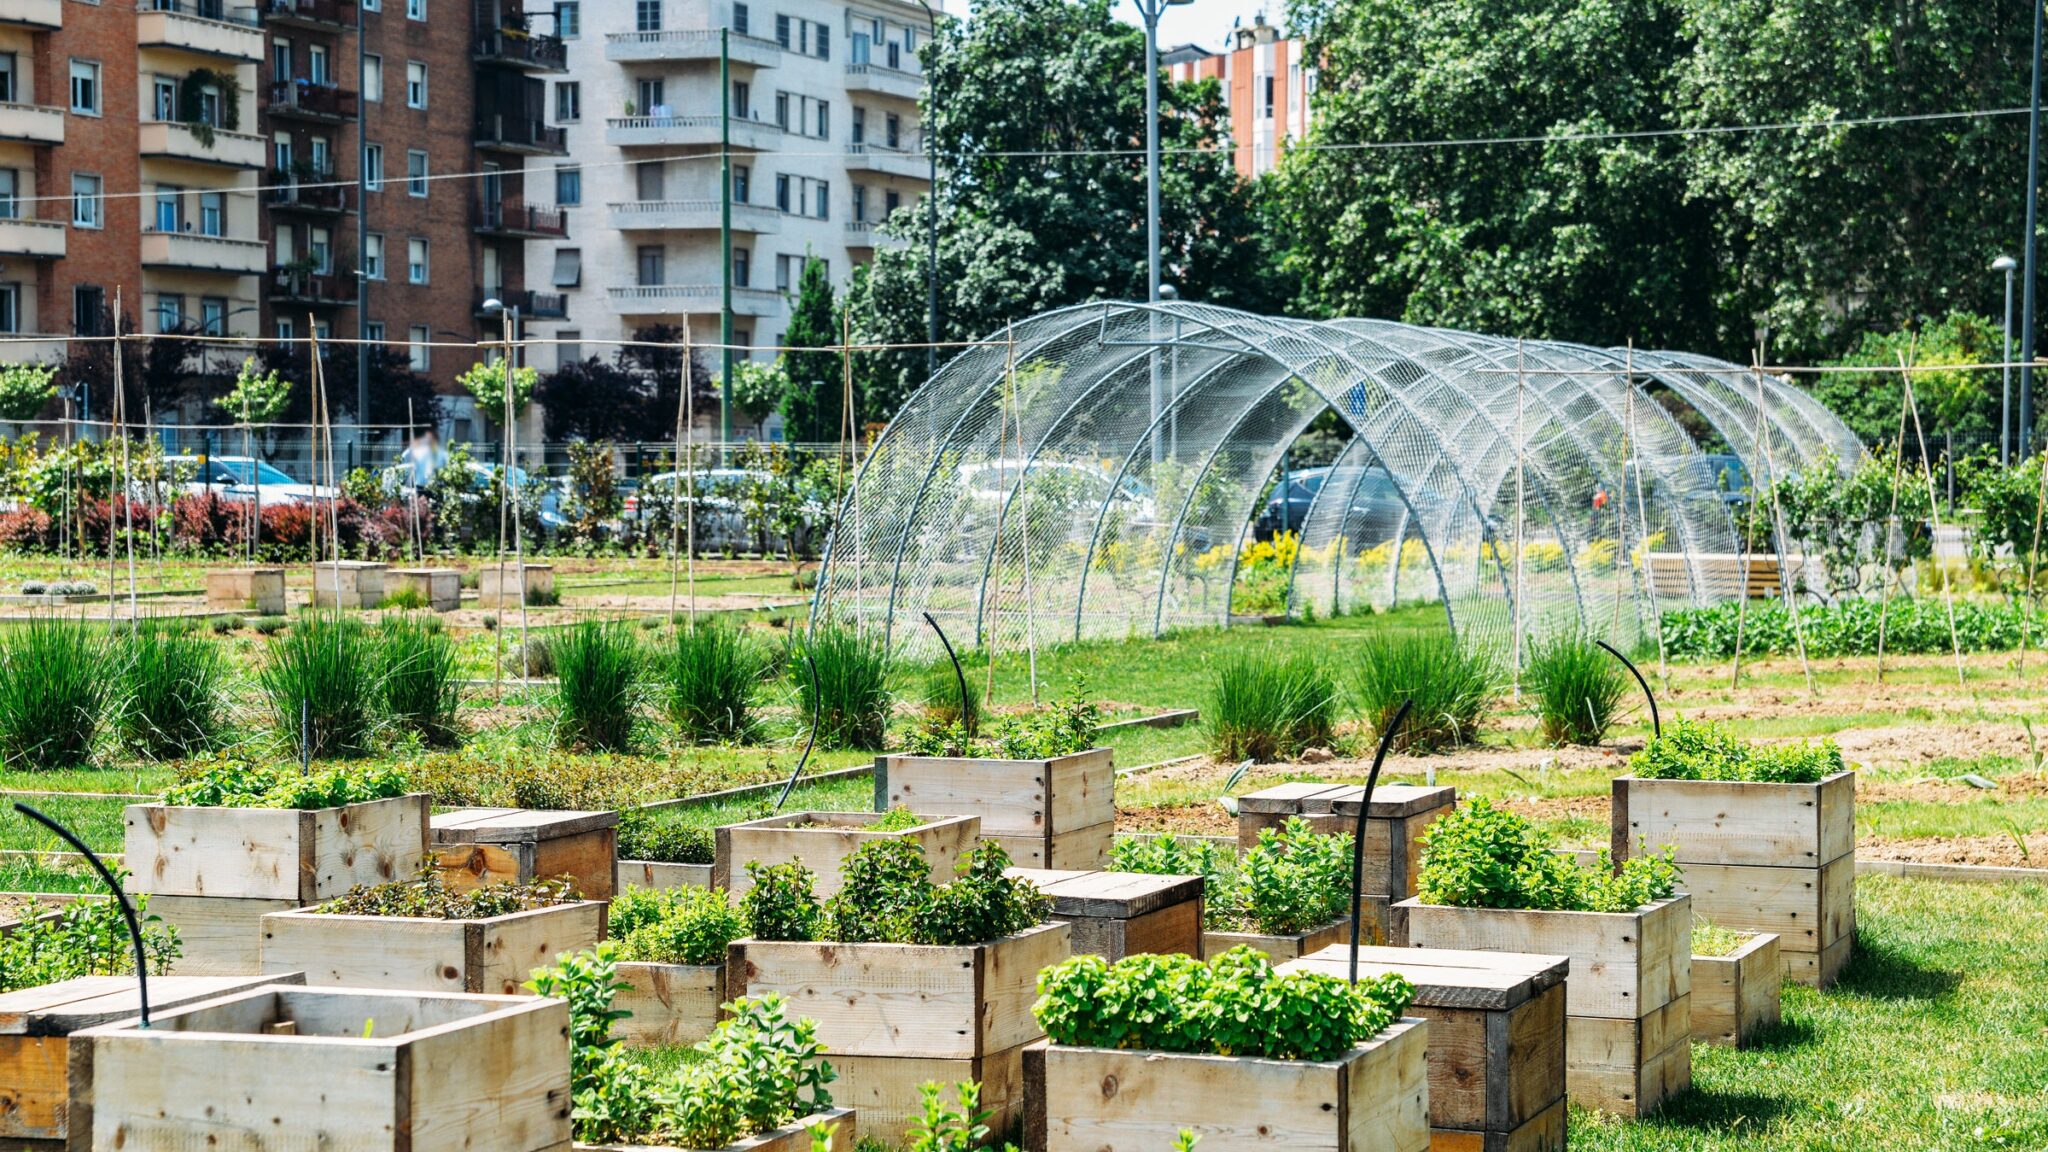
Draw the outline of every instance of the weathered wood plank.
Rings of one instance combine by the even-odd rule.
[[[1850,854],[1854,847],[1855,772],[1846,770],[1812,784],[1618,778],[1612,783],[1612,852],[1617,860],[1626,859],[1646,846],[1654,852],[1673,846],[1679,862],[1776,867],[1818,867]]]
[[[1350,920],[1345,918],[1299,934],[1281,936],[1255,933],[1205,931],[1202,936],[1202,955],[1212,957],[1239,946],[1247,946],[1266,955],[1276,964],[1297,959],[1337,944],[1349,944]]]
[[[662,890],[683,887],[712,887],[713,864],[684,864],[655,861],[621,860],[618,864],[618,885],[621,889],[632,888]]]
[[[1407,900],[1391,906],[1393,944],[1397,945],[1560,955],[1569,957],[1568,1013],[1634,1020],[1689,992],[1691,900],[1682,894],[1631,913],[1619,914],[1446,907]]]
[[[1043,761],[889,755],[877,758],[876,769],[878,808],[906,807],[924,816],[979,815],[984,837],[1051,835],[1114,822],[1114,769],[1111,749],[1099,748]],[[1033,866],[1068,867],[1052,862]]]
[[[1693,956],[1693,1003],[1691,1009],[1693,1035],[1695,1042],[1738,1047],[1748,1046],[1761,1030],[1779,1022],[1782,973],[1777,938],[1771,934],[1756,934],[1727,956]]]
[[[415,794],[321,810],[298,810],[131,805],[124,810],[124,858],[135,891],[169,895],[292,900],[305,904],[339,895],[356,885],[380,883],[410,877],[426,854],[428,796]]]
[[[534,968],[550,963],[558,953],[593,947],[604,935],[604,903],[585,901],[467,921],[327,914],[308,910],[273,913],[262,919],[262,966],[267,971],[304,971],[309,985],[439,992],[478,992],[517,995]]]
[[[992,1114],[986,1122],[992,1133],[1005,1133],[1022,1118],[1026,1105],[1022,1073],[1023,1044],[973,1059],[940,1059],[909,1057],[828,1055],[828,1059],[839,1076],[830,1086],[835,1104],[852,1108],[860,1121],[862,1133],[901,1146],[910,1133],[913,1120],[922,1114],[920,1087],[935,1082],[949,1106],[958,1107],[957,1088],[965,1080],[981,1084],[980,1108]]]
[[[723,964],[699,966],[622,961],[618,966],[618,976],[630,986],[616,994],[614,1008],[632,1014],[614,1023],[612,1032],[628,1046],[692,1044],[712,1032],[721,1016],[720,1007],[725,998],[725,970]]]
[[[753,886],[746,865],[753,862],[766,866],[800,861],[815,874],[814,892],[823,900],[843,888],[845,859],[864,844],[883,839],[902,839],[916,844],[923,850],[933,883],[948,883],[955,877],[958,862],[980,842],[980,818],[972,815],[937,816],[916,827],[894,832],[873,831],[868,827],[882,818],[880,813],[805,811],[720,827],[715,831],[716,861],[713,868],[713,886],[725,888],[736,900]]]
[[[1742,931],[1779,935],[1781,951],[1818,952],[1854,933],[1854,857],[1844,857],[1819,868],[1765,867],[1694,863],[1683,865],[1682,887],[1692,895],[1697,914],[1714,923]]]
[[[251,898],[155,895],[149,898],[147,912],[178,928],[182,955],[171,964],[171,974],[183,976],[229,976],[261,973],[262,918],[267,914],[299,908],[297,899],[274,900]]]
[[[856,1114],[864,1121],[866,1114],[842,1107],[799,1119],[788,1125],[738,1141],[716,1152],[810,1152],[814,1146],[813,1129],[823,1129],[828,1133],[827,1152],[853,1152],[857,1145]],[[577,1143],[575,1152],[690,1152],[669,1146],[625,1145],[606,1144],[596,1145]]]

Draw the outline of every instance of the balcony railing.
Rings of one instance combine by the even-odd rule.
[[[616,285],[607,289],[607,295],[616,313],[623,315],[645,315],[717,311],[722,304],[722,286],[717,284]],[[753,316],[773,315],[781,307],[781,295],[771,290],[736,286],[733,290],[733,305],[735,313]]]
[[[566,214],[561,208],[528,205],[516,200],[478,202],[475,228],[481,232],[525,236],[562,238],[567,236]]]
[[[474,128],[474,141],[481,146],[558,155],[567,155],[566,130],[548,126],[540,119],[489,113],[476,117]]]
[[[39,29],[56,29],[62,27],[64,0],[0,0],[0,24],[13,24]]]
[[[353,304],[357,298],[357,283],[353,275],[337,272],[310,272],[278,265],[272,269],[268,293],[271,300],[315,305],[338,306]]]
[[[480,62],[551,71],[566,71],[566,45],[558,36],[532,34],[522,28],[502,28],[479,30],[475,41],[474,56]]]
[[[605,39],[605,59],[619,63],[696,60],[718,60],[721,52],[721,28],[672,29],[607,33]],[[772,67],[780,62],[783,50],[777,42],[735,32],[725,37],[723,45],[732,63],[756,67]]]
[[[358,110],[358,94],[335,85],[316,84],[301,80],[274,82],[270,87],[265,110],[273,115],[299,115],[311,118],[341,121],[355,118]]]
[[[0,140],[20,141],[35,144],[63,144],[65,139],[65,114],[62,108],[16,103],[0,103]]]
[[[262,136],[180,121],[144,121],[139,125],[138,136],[141,154],[147,156],[165,156],[197,162],[252,169],[261,168],[265,164],[268,141]]]
[[[259,11],[264,19],[289,23],[346,27],[352,27],[357,22],[357,4],[352,0],[261,0]]]
[[[254,6],[233,6],[222,3],[188,0],[144,0],[137,8],[137,44],[142,48],[162,47],[250,62],[263,60],[263,36]]]
[[[892,96],[913,101],[919,97],[925,80],[921,74],[870,62],[856,62],[845,65],[846,85],[848,89]]]
[[[264,182],[267,188],[263,195],[267,206],[279,209],[294,209],[306,212],[341,213],[348,210],[351,188],[345,184],[335,183],[335,173],[315,171],[303,174],[272,170],[266,176]]]
[[[256,275],[263,271],[269,246],[258,240],[184,232],[170,232],[144,227],[141,238],[142,266],[218,272],[240,275]]]

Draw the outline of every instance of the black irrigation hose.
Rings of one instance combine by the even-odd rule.
[[[961,665],[948,638],[929,611],[923,611],[923,618],[937,635],[955,671],[960,700],[960,721],[963,731],[969,736],[973,735],[970,722],[971,708],[967,687]]]
[[[822,702],[814,660],[807,650],[802,653],[807,667],[813,700],[812,718],[806,745],[790,777],[779,796],[773,811],[778,814],[786,802],[814,749],[820,721]]]
[[[1661,737],[1661,724],[1656,700],[1652,691],[1644,676],[1634,664],[1618,650],[1603,640],[1595,640],[1596,644],[1620,661],[1634,677],[1644,694],[1648,703],[1653,726],[1653,736]]]
[[[1383,731],[1360,803],[1359,813],[1354,832],[1350,942],[1349,981],[1355,986],[1358,978],[1358,952],[1360,944],[1363,843],[1369,807],[1383,763],[1413,704],[1412,698],[1404,701],[1390,724]]]
[[[111,871],[96,853],[69,829],[30,805],[16,801],[13,806],[16,811],[44,825],[85,856],[107,886],[122,912],[128,929],[134,954],[140,1012],[140,1026],[147,1030],[150,1026],[146,954],[137,916],[132,903]]]

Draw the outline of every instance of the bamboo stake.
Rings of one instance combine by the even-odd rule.
[[[1818,696],[1803,637],[1803,625],[1796,596],[1789,575],[1791,542],[1788,538],[1778,491],[1779,485],[1775,470],[1774,456],[1764,420],[1765,394],[1761,364],[1762,357],[1760,349],[1752,361],[1752,372],[1757,388],[1757,408],[1759,437],[1763,440],[1763,454],[1770,477],[1770,488],[1774,534],[1778,543],[1778,553],[1780,591],[1793,627],[1796,647],[1809,695]]]
[[[110,410],[118,416],[125,388],[123,346],[120,318],[122,314],[122,288],[117,284],[115,310],[115,340],[113,346],[114,371],[112,384],[113,394]],[[108,623],[110,635],[114,633],[117,591],[115,580],[116,563],[115,522],[110,501],[108,528]]]
[[[2020,679],[2024,681],[2024,664],[2034,605],[2035,580],[2038,564],[2043,518],[2044,505],[2048,505],[2048,467],[2042,466],[2036,456],[2036,466],[2040,469],[2042,480],[2037,491],[2037,506],[2029,552],[2026,581],[2026,601],[2024,605],[2023,625],[2020,630],[2020,645],[2016,670]]]
[[[126,544],[128,574],[131,636],[135,633],[140,624],[136,584],[136,570],[133,507],[136,493],[130,452],[125,387],[120,387],[117,379],[115,410],[116,433],[120,440],[123,517],[127,539]]]
[[[1031,557],[1031,526],[1027,514],[1020,523],[1027,658],[1027,673],[1034,710],[1040,703],[1039,683],[1036,671],[1036,639],[1035,622],[1036,610]],[[1010,423],[1015,431],[1020,460],[1019,489],[1028,483],[1027,463],[1020,411]],[[1016,404],[1014,373],[1014,328],[1006,348],[1006,376],[1011,404]]]
[[[995,611],[983,614],[999,623],[1000,595],[1002,584],[1001,547],[1008,505],[1005,451],[1007,443],[1007,422],[1009,414],[1010,358],[1015,353],[1013,340],[1006,348],[1006,365],[1003,385],[999,392],[997,436],[995,440],[997,461],[999,499],[990,560],[991,573],[989,583],[994,587]],[[985,636],[975,637],[988,648],[985,682],[985,703],[993,707],[993,683],[1000,627],[991,627]],[[992,595],[985,587],[981,595],[986,599]],[[1006,328],[1006,337],[1012,334]]]
[[[1909,373],[1905,381],[1905,396],[1921,458],[1921,468],[1930,503],[1930,517],[1937,542],[1942,528],[1936,489],[1928,462],[1925,438]],[[1951,639],[1959,687],[1965,683],[1965,675],[1955,617],[1952,582],[1948,567],[1935,555],[1935,568],[1940,574],[1940,582]]]

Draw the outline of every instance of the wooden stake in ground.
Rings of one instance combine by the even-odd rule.
[[[117,284],[115,307],[115,335],[113,343],[113,362],[114,368],[112,386],[114,398],[110,408],[118,415],[125,383],[123,369],[123,335],[121,329],[122,289]],[[111,636],[115,628],[116,599],[115,566],[117,553],[115,545],[114,520],[110,504],[108,531],[108,623]]]
[[[1022,563],[1027,657],[1027,673],[1033,707],[1038,707],[1040,702],[1038,677],[1036,673],[1035,593],[1033,587],[1033,567],[1031,559],[1030,521],[1028,515],[1020,520],[1021,558]],[[1015,430],[1020,460],[1019,493],[1028,481],[1028,462],[1022,430],[1021,413],[1016,413],[1011,425]],[[1012,404],[1016,404],[1014,374],[1014,328],[1006,348],[1006,372],[1007,388]]]
[[[1774,533],[1779,549],[1778,560],[1781,596],[1786,606],[1795,638],[1795,643],[1809,695],[1818,695],[1807,654],[1797,597],[1789,577],[1791,544],[1783,517],[1773,453],[1764,418],[1766,398],[1761,367],[1761,349],[1753,356],[1752,371],[1757,387],[1758,434],[1763,443],[1763,455],[1770,474],[1770,491]]]
[[[1006,334],[1011,340],[1006,352],[1006,366],[1002,384],[999,389],[998,426],[995,442],[998,478],[998,505],[990,558],[990,583],[994,590],[993,594],[984,588],[984,600],[994,596],[996,611],[988,617],[998,623],[988,629],[985,636],[977,636],[976,640],[986,644],[987,660],[985,683],[985,704],[993,707],[993,681],[998,645],[1001,581],[1001,547],[1008,505],[1006,464],[1004,454],[1007,443],[1007,422],[1009,415],[1010,358],[1014,353],[1013,331],[1006,329]]]
[[[692,480],[689,512],[684,512],[679,506],[685,478],[693,476],[694,450],[694,424],[691,335],[688,315],[683,322],[681,385],[676,433],[676,458],[678,470],[671,483],[671,567],[670,625],[674,623],[678,597],[677,576],[680,545],[687,542],[689,552],[694,553],[694,486]],[[689,629],[694,633],[696,622],[696,600],[693,556],[686,561],[690,570]],[[687,516],[687,539],[679,541],[677,534],[684,529]]]
[[[1948,568],[1933,551],[1940,537],[1941,521],[1937,493],[1928,459],[1925,439],[1910,378],[1910,365],[1902,359],[1902,373],[1905,377],[1905,397],[1921,459],[1921,467],[1930,505],[1930,516],[1934,537],[1930,544],[1930,550],[1940,582],[1951,640],[1959,686],[1965,683],[1965,675],[1955,617],[1951,574]]]
[[[2042,479],[2037,488],[2037,505],[2032,532],[2026,576],[2023,623],[2020,632],[2020,645],[2016,667],[2017,674],[2024,680],[2024,664],[2032,622],[2032,609],[2034,605],[2035,579],[2038,566],[2044,507],[2048,507],[2048,467],[2039,466]]]
[[[1525,400],[1526,378],[1523,340],[1518,337],[1516,345],[1516,422],[1515,473],[1516,487],[1512,613],[1511,662],[1512,666],[1511,699],[1519,704],[1519,680],[1522,664],[1524,622],[1523,613],[1523,559],[1525,552],[1525,456]],[[1397,568],[1400,563],[1400,545],[1396,542],[1393,561]]]

